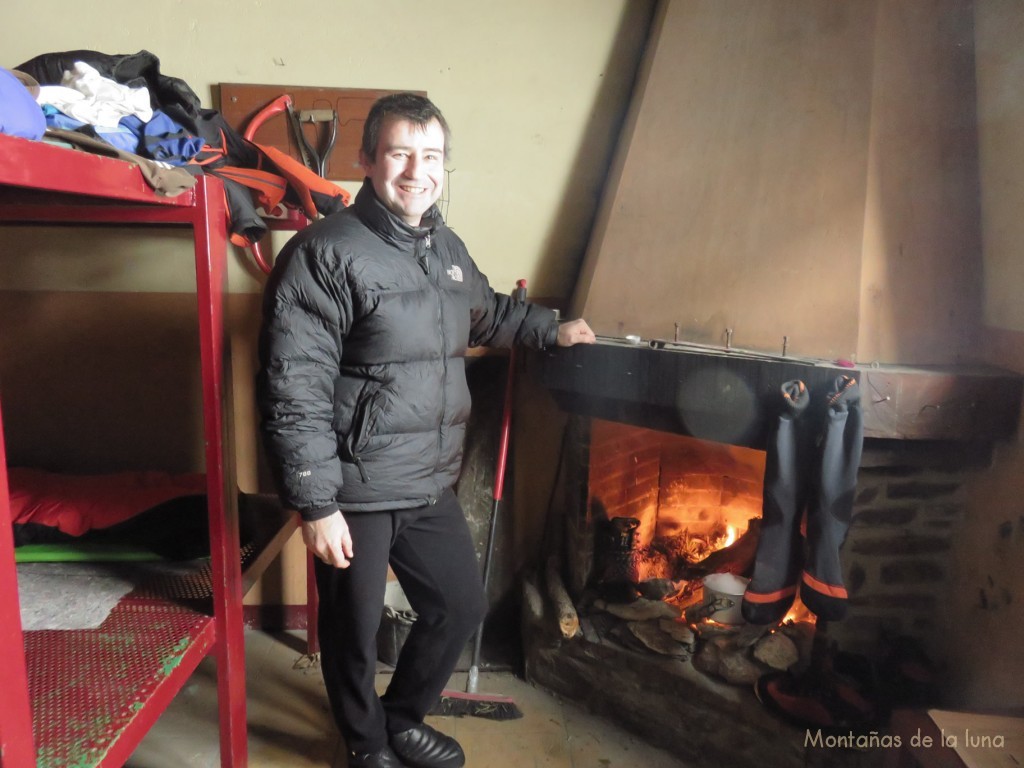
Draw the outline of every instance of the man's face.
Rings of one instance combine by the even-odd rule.
[[[361,155],[361,163],[378,197],[388,209],[412,226],[419,226],[422,216],[441,196],[444,177],[444,153],[445,139],[443,130],[438,120],[432,120],[422,128],[402,118],[390,118],[385,120],[382,126],[375,159]]]

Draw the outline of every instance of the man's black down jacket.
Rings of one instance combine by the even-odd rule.
[[[313,224],[292,238],[278,258],[265,291],[257,389],[265,442],[283,503],[311,521],[341,508],[345,512],[392,510],[430,504],[458,478],[470,400],[463,363],[468,346],[507,347],[517,343],[539,348],[555,343],[558,325],[553,311],[494,292],[469,256],[464,244],[444,223],[436,207],[425,215],[421,227],[411,227],[384,207],[366,181],[351,207]]]

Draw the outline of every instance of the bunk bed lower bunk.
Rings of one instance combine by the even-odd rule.
[[[0,223],[59,223],[187,227],[191,233],[195,255],[206,498],[208,510],[209,558],[173,564],[143,562],[124,567],[134,585],[96,629],[21,631],[6,453],[0,430],[0,667],[5,703],[0,716],[0,763],[6,768],[29,766],[114,766],[123,764],[202,659],[212,653],[216,658],[222,766],[240,768],[247,763],[242,597],[292,534],[296,522],[270,497],[243,499],[252,524],[240,525],[227,397],[227,348],[224,324],[226,283],[226,214],[221,184],[212,177],[199,177],[193,188],[173,197],[160,196],[132,162],[0,134]]]

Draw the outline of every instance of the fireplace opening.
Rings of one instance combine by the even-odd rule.
[[[720,570],[738,574],[749,569],[740,545],[744,537],[755,536],[761,515],[765,452],[595,419],[591,431],[588,509],[591,523],[595,526],[597,569],[595,581],[599,591],[612,591],[654,580],[678,584],[681,592],[692,595],[694,583],[708,573]],[[738,554],[736,562],[715,553],[725,550]]]
[[[686,660],[697,650],[700,638],[741,636],[742,642],[731,651],[749,663],[738,665],[732,660],[721,668],[698,658],[693,662],[702,670],[736,684],[752,683],[769,668],[788,669],[800,661],[801,649],[795,640],[811,638],[814,618],[798,599],[777,626],[745,627],[740,604],[754,564],[762,516],[765,451],[596,419],[591,422],[588,459],[586,523],[593,535],[593,556],[589,571],[572,575],[571,580],[588,585],[581,607],[591,612],[591,620],[610,628],[601,613],[620,618],[638,643],[651,651]],[[763,645],[774,649],[767,665],[754,660],[769,653],[754,643],[778,627],[784,627],[795,642],[769,638]],[[726,644],[719,642],[707,654],[720,656]],[[802,642],[804,662],[809,661],[810,645]],[[586,571],[588,563],[576,561]]]

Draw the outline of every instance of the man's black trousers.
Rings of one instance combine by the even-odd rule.
[[[462,652],[486,613],[486,600],[471,536],[455,492],[449,490],[433,505],[391,512],[353,513],[345,515],[352,537],[354,553],[349,568],[339,569],[316,560],[316,578],[319,595],[319,635],[322,669],[333,714],[351,751],[372,752],[385,746],[388,735],[419,725],[445,688]],[[417,617],[403,646],[386,692],[378,698],[374,687],[377,653],[376,635],[381,622],[389,562]]]

